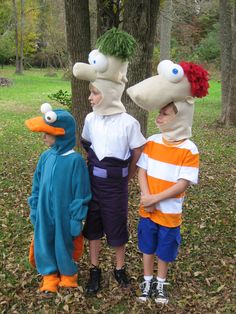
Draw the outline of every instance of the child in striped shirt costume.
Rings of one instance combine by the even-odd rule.
[[[141,192],[141,201],[139,212],[140,218],[138,228],[138,241],[139,249],[143,253],[144,275],[144,281],[141,285],[141,294],[138,299],[145,302],[150,296],[155,298],[156,303],[167,304],[168,300],[166,288],[167,284],[166,280],[168,269],[168,264],[176,259],[181,240],[180,227],[182,220],[181,215],[185,192],[190,184],[196,184],[198,180],[199,164],[199,154],[196,146],[190,139],[194,108],[194,97],[202,97],[207,94],[208,84],[208,73],[201,67],[191,63],[182,62],[179,66],[168,60],[160,62],[158,69],[158,75],[140,82],[126,91],[137,105],[149,110],[159,108],[159,113],[156,119],[156,123],[161,132],[148,138],[146,145],[137,164],[139,168],[139,181]],[[153,278],[154,266],[154,255],[157,255],[158,267],[157,278]],[[191,82],[194,76],[194,82],[199,78],[200,86]]]

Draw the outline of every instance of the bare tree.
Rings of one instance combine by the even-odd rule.
[[[152,61],[154,42],[156,31],[157,17],[160,1],[158,0],[126,0],[124,3],[124,10],[123,29],[132,35],[138,41],[138,47],[135,55],[131,62],[128,72],[128,80],[129,78],[128,86],[131,86],[140,81],[150,76],[151,76]],[[124,101],[129,113],[133,116],[140,122],[143,133],[146,134],[148,113],[144,110],[135,105],[127,95],[124,95]]]
[[[24,33],[25,17],[24,8],[25,0],[21,0],[21,24],[20,41],[20,73],[23,73],[24,65],[23,66],[24,54]]]
[[[16,70],[15,72],[19,74],[20,73],[19,50],[19,40],[18,35],[19,31],[18,26],[18,22],[17,7],[16,0],[12,0],[13,6],[14,19],[15,31],[15,38],[16,54]]]
[[[168,0],[164,1],[163,7],[160,13],[160,60],[170,59],[171,38],[172,18],[172,9],[173,11],[172,4],[172,0]]]
[[[12,0],[13,6],[13,10],[15,29],[15,36],[16,56],[16,71],[14,71],[18,74],[22,74],[23,72],[23,61],[24,55],[23,50],[24,44],[24,40],[23,36],[24,32],[24,20],[25,16],[24,11],[24,0],[21,0],[20,5],[21,3],[20,9],[21,13],[20,24],[21,26],[19,31],[19,24],[18,15],[17,4],[16,0]],[[20,43],[19,40],[19,33],[20,35]],[[19,53],[20,50],[20,55]]]
[[[122,8],[122,1],[118,0],[113,1],[101,0],[97,0],[97,37],[101,36],[101,35],[109,29],[113,27],[114,27],[118,28],[120,23],[120,15]]]
[[[87,62],[88,54],[91,50],[90,45],[90,34],[89,13],[89,9],[88,0],[65,0],[65,13],[66,21],[67,43],[71,67],[74,64],[79,61],[83,62]],[[79,138],[78,136],[82,133],[82,129],[84,122],[85,117],[90,110],[90,108],[88,105],[88,94],[89,96],[88,82],[84,81],[78,81],[73,75],[71,79],[72,97],[72,111],[78,124],[77,143]]]
[[[131,62],[128,75],[130,86],[146,78],[151,75],[151,70],[153,50],[157,19],[157,15],[159,8],[160,0],[124,0],[123,25],[123,29],[135,37],[138,43],[138,49],[133,61]],[[87,57],[90,50],[90,34],[89,15],[88,0],[64,0],[66,17],[67,44],[71,65],[78,61],[87,62]],[[86,114],[90,111],[87,100],[88,96],[88,83],[84,81],[79,81],[72,77],[72,103],[73,113],[78,123],[79,129],[79,134],[81,134],[82,128]],[[103,7],[103,19],[100,15],[100,23],[99,29],[104,31],[113,26],[118,27],[120,22],[121,11],[123,10],[121,1],[107,1],[97,0]],[[124,95],[124,102],[127,106],[128,112],[132,114],[140,123],[144,134],[146,133],[147,125],[147,112],[136,106],[128,96]],[[118,6],[114,9],[114,5]],[[108,16],[110,19],[108,23]]]
[[[221,54],[221,71],[222,93],[222,108],[221,117],[219,118],[219,122],[226,125],[236,125],[236,100],[235,96],[236,92],[236,32],[236,19],[235,15],[236,5],[235,0],[234,2],[233,8],[230,0],[220,0],[219,4],[220,18],[220,32]],[[234,16],[233,23],[232,23],[232,16]]]
[[[90,22],[90,27],[91,45],[92,49],[94,48],[97,40],[97,18],[98,20],[97,13],[97,0],[89,0],[89,4]]]
[[[226,111],[225,124],[228,125],[232,125],[236,126],[236,2],[234,2],[234,8],[233,17],[234,17],[232,25],[232,54],[231,58],[230,79],[230,83],[229,94],[227,103],[226,107]]]

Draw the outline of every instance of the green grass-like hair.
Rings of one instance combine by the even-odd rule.
[[[108,55],[117,57],[125,61],[130,59],[133,55],[136,47],[137,45],[136,41],[133,36],[132,36],[126,32],[119,30],[115,28],[112,28],[99,37],[96,43],[96,48],[98,48],[100,52],[104,54],[104,55]]]

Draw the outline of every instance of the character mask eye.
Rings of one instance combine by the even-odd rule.
[[[52,111],[52,108],[50,104],[48,103],[44,103],[42,104],[40,109],[41,109],[42,114],[46,114],[48,111]]]
[[[169,60],[164,60],[160,62],[157,68],[157,71],[160,75],[164,76],[167,80],[173,83],[175,83],[179,82],[183,78],[184,74],[183,68],[180,65],[176,64]]]
[[[52,123],[56,121],[57,119],[57,114],[53,111],[48,111],[45,115],[45,119],[48,123]]]
[[[101,72],[102,73],[106,71],[108,67],[108,61],[105,55],[104,55],[97,50],[94,50],[90,52],[88,60],[90,64],[94,67],[97,72]]]

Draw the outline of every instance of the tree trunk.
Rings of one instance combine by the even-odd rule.
[[[161,10],[161,15],[160,20],[161,24],[160,29],[160,61],[163,60],[169,60],[170,58],[171,38],[172,18],[172,0],[166,0],[163,6],[163,10]]]
[[[230,88],[230,75],[232,51],[232,41],[231,18],[231,6],[230,1],[226,0],[219,0],[219,10],[220,18],[219,16],[220,26],[220,34],[221,56],[221,79],[222,99],[221,97],[222,103],[222,109],[221,116],[219,119],[219,123],[226,124],[227,107]]]
[[[22,75],[23,71],[23,66],[24,54],[23,50],[24,46],[24,23],[25,25],[24,21],[25,17],[24,10],[24,0],[21,0],[21,25],[20,42],[20,72]]]
[[[97,0],[89,0],[89,4],[90,22],[90,27],[91,45],[91,46],[92,51],[95,47],[95,46],[97,39],[97,18],[98,20],[97,13]]]
[[[78,61],[83,62],[87,62],[89,53],[91,49],[90,46],[90,34],[89,13],[89,9],[88,0],[65,0],[65,14],[66,20],[67,42],[67,47],[68,49],[71,67]],[[80,138],[84,122],[85,117],[89,111],[91,111],[90,107],[88,103],[89,90],[88,86],[88,82],[78,80],[72,76],[71,82],[72,96],[72,112],[76,120],[78,125],[77,142],[78,144]]]
[[[230,80],[230,87],[227,105],[226,114],[225,124],[228,126],[231,125],[236,126],[236,4],[234,1],[234,17],[232,27],[232,55],[231,59]]]
[[[14,16],[15,32],[15,37],[16,53],[16,69],[15,73],[19,74],[20,73],[20,69],[19,54],[19,42],[18,35],[19,31],[18,26],[18,18],[17,9],[16,0],[13,0],[13,8]]]
[[[129,81],[127,86],[131,86],[152,75],[151,70],[154,41],[156,31],[157,17],[160,1],[158,0],[126,0],[124,3],[124,12],[123,29],[132,35],[137,40],[138,44],[135,56],[133,58],[129,66],[128,75],[127,74]],[[140,122],[143,134],[146,135],[147,127],[147,121],[148,113],[134,104],[126,93],[123,98],[124,104],[126,105],[128,112]]]
[[[113,27],[119,28],[120,21],[121,1],[119,0],[112,1],[102,0],[97,0],[97,37],[99,37],[108,30]]]

